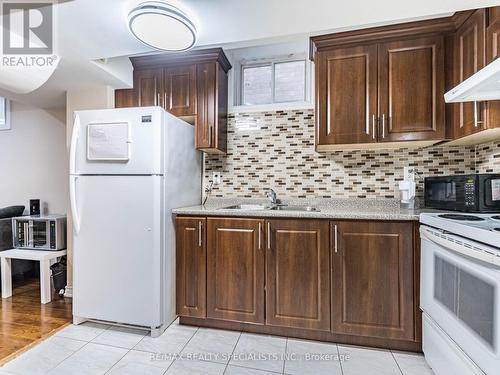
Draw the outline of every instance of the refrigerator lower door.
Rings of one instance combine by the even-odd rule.
[[[163,216],[161,199],[163,187],[163,176],[71,176],[71,194],[73,217],[78,226],[73,228],[74,274],[74,291],[73,312],[74,318],[104,320],[118,323],[151,327],[159,327],[162,323],[162,287],[161,283],[164,239],[162,238]]]

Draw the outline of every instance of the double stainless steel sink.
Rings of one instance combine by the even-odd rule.
[[[219,210],[230,210],[253,211],[266,210],[277,211],[300,212],[319,212],[320,210],[316,208],[311,206],[293,205],[282,204],[278,198],[276,192],[272,189],[268,189],[266,192],[266,196],[271,201],[267,205],[261,204],[241,204],[235,205],[219,208]]]
[[[276,205],[270,205],[248,204],[238,204],[240,205],[235,205],[219,208],[221,210],[252,210],[250,211],[257,210],[263,210],[284,211],[308,212],[320,212],[317,208],[310,206],[300,206]]]

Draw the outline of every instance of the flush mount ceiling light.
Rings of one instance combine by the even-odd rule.
[[[133,35],[141,42],[153,48],[166,51],[182,51],[190,49],[196,43],[196,29],[193,23],[183,11],[167,3],[156,1],[148,1],[141,4],[132,10],[128,16],[128,26]]]

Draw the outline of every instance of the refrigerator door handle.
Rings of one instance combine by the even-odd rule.
[[[71,174],[75,174],[76,172],[76,150],[77,144],[80,125],[80,119],[78,115],[74,115],[74,122],[73,126],[71,139],[70,148],[69,163],[70,161],[69,169],[69,173]]]
[[[70,176],[70,204],[75,234],[78,234],[80,230],[80,225],[79,216],[77,211],[76,192],[76,184],[78,177],[79,176]]]

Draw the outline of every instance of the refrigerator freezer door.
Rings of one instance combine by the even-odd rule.
[[[163,122],[164,112],[160,107],[145,107],[143,108],[130,108],[75,112],[75,119],[71,141],[70,154],[70,175],[150,175],[163,173],[163,154],[162,150],[164,134]]]
[[[79,224],[79,228],[74,228],[73,240],[74,258],[74,288],[73,315],[79,318],[104,320],[120,323],[150,327],[159,327],[162,323],[162,282],[162,268],[164,241],[161,228],[164,224],[161,198],[163,187],[163,176],[73,176],[74,182],[73,196],[75,216]]]

